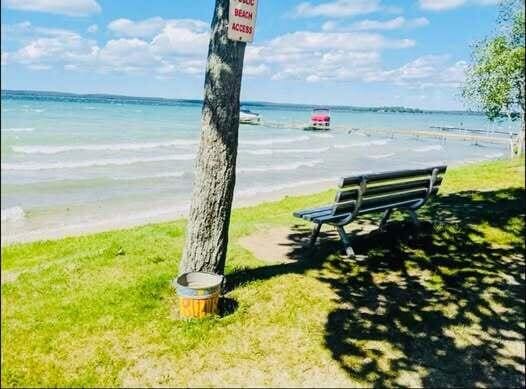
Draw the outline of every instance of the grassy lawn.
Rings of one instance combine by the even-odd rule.
[[[394,220],[383,233],[358,234],[353,243],[360,260],[347,260],[341,255],[339,243],[326,238],[312,255],[304,253],[297,242],[308,234],[307,226],[291,216],[292,211],[331,200],[331,191],[238,209],[233,213],[227,271],[228,286],[223,315],[200,321],[178,320],[176,297],[169,284],[176,273],[184,241],[185,221],[179,221],[66,239],[8,246],[2,249],[2,386],[400,386],[524,386],[525,274],[524,250],[525,210],[524,160],[485,163],[452,169],[447,173],[441,194],[419,212],[423,220],[434,220],[434,226],[427,222],[418,236],[408,223]],[[282,226],[290,227],[290,258],[298,260],[273,264],[255,257],[237,242],[242,236]],[[373,219],[354,225],[358,231],[364,223]]]

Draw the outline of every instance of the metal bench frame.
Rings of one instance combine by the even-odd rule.
[[[330,220],[319,222],[313,221],[315,225],[310,236],[309,247],[313,248],[319,235],[322,224],[328,224],[334,226],[337,230],[344,247],[346,254],[350,257],[354,257],[355,253],[351,245],[351,239],[345,231],[344,226],[350,223],[357,218],[360,214],[363,198],[367,191],[368,184],[367,175],[361,177],[359,185],[354,210],[342,219],[338,221],[330,221]],[[389,218],[394,210],[402,210],[408,212],[414,225],[418,227],[419,222],[416,211],[426,203],[433,193],[434,187],[437,182],[438,175],[441,169],[445,170],[446,166],[440,167],[430,168],[431,173],[428,186],[427,191],[421,199],[415,199],[398,202],[377,207],[383,210],[383,215],[380,222],[379,228],[383,230]],[[375,212],[375,208],[370,208],[361,213],[371,213]],[[297,217],[301,217],[304,210],[293,214]],[[334,204],[332,209],[338,205]],[[401,175],[399,178],[405,178]]]

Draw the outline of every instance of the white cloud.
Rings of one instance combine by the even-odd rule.
[[[406,48],[414,46],[415,42],[409,39],[388,39],[379,34],[356,32],[338,32],[334,33],[326,32],[320,32],[298,31],[299,32],[288,33],[278,37],[270,41],[269,45],[280,50],[286,48],[288,52],[293,53],[299,50],[317,50],[321,51],[332,50],[348,50],[371,51],[388,48]]]
[[[108,29],[120,36],[128,37],[149,38],[153,37],[163,29],[167,22],[162,17],[155,17],[139,21],[133,21],[123,18],[114,20],[108,24]]]
[[[163,20],[162,18],[152,18],[159,23],[160,28],[151,39],[140,39],[136,37],[124,37],[109,40],[106,44],[99,46],[96,41],[85,38],[72,31],[37,27],[28,22],[2,26],[2,39],[7,38],[20,45],[19,49],[3,53],[2,64],[5,65],[17,63],[32,69],[42,69],[60,65],[64,70],[77,71],[120,72],[134,73],[143,72],[153,72],[163,77],[170,77],[176,73],[195,74],[204,74],[208,40],[208,24],[198,20],[182,19]],[[149,23],[134,22],[132,35],[151,35],[151,30],[147,34],[145,27],[153,25]],[[258,65],[253,69],[248,71],[254,73],[261,72],[263,68]]]
[[[428,25],[429,21],[427,18],[423,17],[412,19],[406,19],[402,16],[400,16],[395,18],[382,21],[376,20],[364,20],[345,26],[340,25],[340,23],[336,21],[327,21],[322,26],[322,31],[355,31],[378,30],[393,30],[403,28],[413,28],[422,27]]]
[[[380,0],[335,0],[337,1],[327,2],[319,4],[314,4],[307,2],[300,3],[295,9],[295,15],[299,17],[321,17],[340,18],[375,12],[381,9]]]
[[[498,4],[500,0],[419,0],[420,8],[427,10],[436,11],[440,11],[452,9],[468,4],[477,5],[493,5]]]
[[[85,62],[97,49],[96,44],[94,41],[83,38],[79,35],[73,32],[68,32],[60,30],[55,34],[34,39],[19,49],[9,54],[9,62],[16,62],[34,68],[45,66],[58,63],[79,62]]]
[[[32,25],[29,21],[22,22],[9,25],[2,25],[2,40],[24,41],[32,40],[36,37],[59,37],[77,35],[79,35],[69,30],[55,28],[37,27]]]
[[[151,44],[154,51],[159,54],[164,55],[183,54],[206,55],[206,50],[208,46],[209,38],[208,24],[197,20],[190,20],[182,19],[180,20],[172,20],[168,21],[160,33],[154,37]]]
[[[452,64],[449,61],[449,55],[426,55],[418,58],[398,68],[381,72],[372,76],[368,81],[385,82],[389,82],[400,85],[418,88],[427,87],[458,87],[465,79],[465,73],[467,66],[466,61],[458,61]]]
[[[114,69],[120,69],[125,72],[136,72],[150,66],[159,65],[160,59],[154,56],[148,43],[136,38],[131,39],[120,39],[108,41],[106,45],[98,51],[98,57],[97,59],[102,70],[110,71]]]
[[[249,65],[245,65],[243,69],[243,74],[246,76],[257,76],[268,75],[270,72],[270,67],[264,64],[260,64],[256,66]]]
[[[266,71],[273,80],[292,79],[314,82],[329,80],[359,80],[369,77],[369,74],[382,71],[380,51],[391,49],[400,49],[414,45],[413,41],[405,39],[398,40],[388,39],[379,34],[356,32],[338,33],[299,31],[277,37],[263,45],[255,46],[248,46],[245,55],[245,62],[253,66],[264,64],[269,68],[270,72]]]
[[[152,38],[163,32],[170,30],[176,33],[181,31],[184,35],[188,32],[197,33],[207,33],[209,28],[209,24],[199,20],[191,19],[164,19],[160,17],[155,17],[144,20],[134,21],[122,18],[114,20],[108,24],[108,29],[119,36],[125,37],[148,38]],[[187,37],[192,40],[192,37]]]
[[[45,13],[61,14],[71,16],[85,16],[101,12],[101,8],[95,0],[2,0],[2,6],[11,9],[24,11],[47,12]]]
[[[2,26],[2,32],[12,40],[21,43],[17,50],[2,53],[2,65],[18,64],[33,69],[47,69],[54,67],[70,71],[133,73],[149,74],[159,79],[171,78],[179,74],[204,76],[209,32],[208,24],[198,20],[153,18],[134,22],[127,36],[119,36],[103,44],[68,30],[37,27],[28,22]],[[379,33],[360,31],[336,31],[327,32],[297,31],[281,35],[259,45],[250,45],[246,47],[244,72],[245,76],[262,77],[275,80],[290,79],[313,83],[327,81],[343,82],[348,81],[381,82],[414,87],[433,85],[452,86],[462,81],[465,65],[463,61],[452,63],[447,56],[423,56],[396,69],[386,69],[381,62],[383,51],[404,49],[416,45],[412,39],[391,39]],[[353,28],[370,29],[392,29],[426,23],[422,20],[398,17],[384,22],[369,20],[355,23]],[[120,35],[125,33],[117,27],[113,33]],[[344,28],[334,21],[334,29]]]
[[[98,30],[98,25],[94,24],[91,25],[85,30],[89,33],[96,33]]]

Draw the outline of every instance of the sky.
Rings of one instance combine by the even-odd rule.
[[[494,31],[498,0],[341,0],[307,1],[259,0],[254,41],[246,46],[241,99],[246,101],[365,106],[404,106],[428,109],[464,109],[459,89],[471,56],[471,45]],[[215,0],[1,0],[1,89],[42,90],[81,93],[102,93],[157,97],[202,99],[209,31]]]

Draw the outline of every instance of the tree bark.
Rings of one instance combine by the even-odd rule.
[[[235,175],[238,139],[239,115],[239,103],[245,43],[227,40],[229,0],[216,0],[215,10],[212,22],[204,89],[200,143],[194,167],[195,172],[191,205],[188,223],[184,253],[179,272],[204,271],[222,274],[224,270],[228,238],[228,233],[235,181]]]

